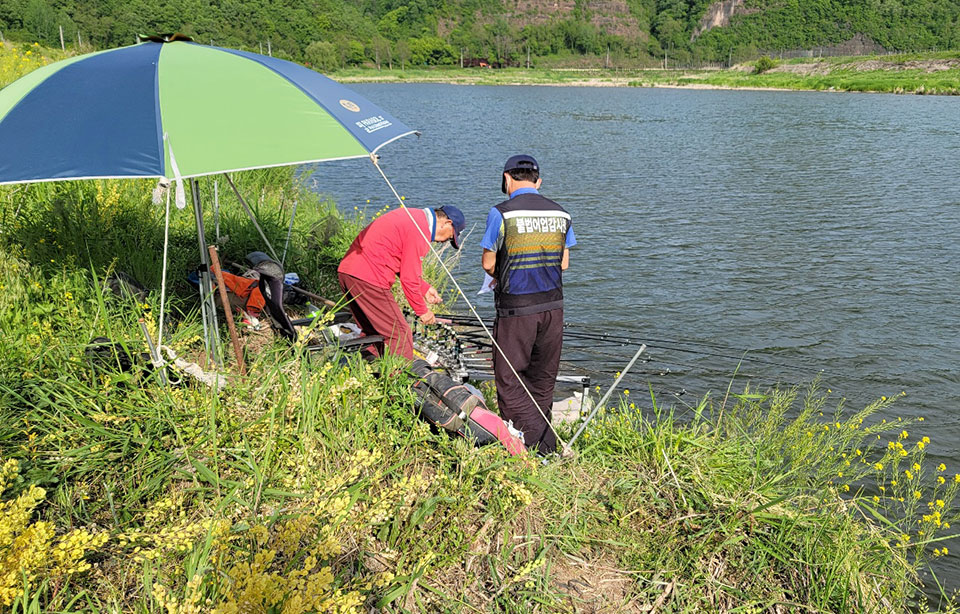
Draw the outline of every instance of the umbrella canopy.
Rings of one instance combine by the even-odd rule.
[[[366,156],[393,140],[415,132],[375,105],[332,80],[298,64],[252,53],[198,44],[174,38],[171,43],[157,39],[127,47],[78,56],[37,69],[0,91],[0,184],[85,178],[192,177],[241,170]]]

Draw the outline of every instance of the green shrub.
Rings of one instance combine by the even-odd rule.
[[[754,74],[761,74],[770,70],[774,68],[779,64],[769,56],[763,56],[756,61],[754,69]]]

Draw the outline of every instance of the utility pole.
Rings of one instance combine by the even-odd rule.
[[[272,51],[271,42],[268,38],[267,44],[268,54],[268,56],[272,57]]]
[[[259,52],[261,56],[263,53],[263,45],[261,40],[259,43]]]
[[[62,51],[65,51],[64,37],[62,24],[59,27],[59,33]]]

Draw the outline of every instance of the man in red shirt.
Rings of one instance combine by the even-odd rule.
[[[450,241],[455,249],[459,249],[461,232],[465,227],[465,218],[460,210],[451,206],[434,209],[396,209],[379,217],[361,231],[349,248],[338,268],[338,280],[354,319],[366,335],[382,335],[391,353],[413,360],[412,332],[392,294],[392,288],[398,275],[407,302],[423,324],[436,323],[435,315],[426,304],[439,304],[442,300],[437,291],[422,278],[422,259],[429,251],[429,241],[440,242]]]

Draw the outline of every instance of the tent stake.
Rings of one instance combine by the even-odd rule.
[[[232,311],[227,294],[226,288],[222,274],[216,246],[212,245],[208,247],[210,260],[212,264],[212,271],[217,281],[219,294],[227,324],[239,370],[241,376],[246,376],[246,369],[242,351]]]
[[[146,325],[144,318],[140,318],[138,322],[146,341],[153,366],[158,369],[159,378],[164,386],[167,386],[166,367],[162,360],[159,352],[151,337]]]

